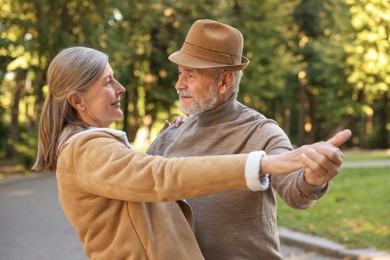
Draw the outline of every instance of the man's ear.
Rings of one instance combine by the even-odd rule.
[[[82,97],[76,92],[74,92],[70,94],[67,99],[71,106],[77,110],[84,110],[85,108],[85,106]]]
[[[233,72],[231,71],[225,71],[222,76],[222,78],[221,85],[219,89],[219,93],[223,94],[227,92],[232,86],[231,87],[233,76]]]

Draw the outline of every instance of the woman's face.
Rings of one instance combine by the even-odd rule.
[[[120,107],[120,96],[125,92],[125,88],[120,83],[114,79],[113,71],[108,62],[100,78],[91,84],[86,92],[81,97],[83,105],[80,115],[82,120],[89,125],[99,127],[108,127],[115,121],[119,119],[124,115]]]

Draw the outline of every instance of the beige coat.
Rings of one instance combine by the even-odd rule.
[[[88,131],[66,141],[59,155],[56,170],[60,202],[65,214],[76,230],[86,253],[90,259],[203,259],[191,228],[192,224],[191,208],[184,202],[174,201],[231,189],[248,189],[248,181],[245,177],[244,172],[248,155],[236,155],[228,157],[216,156],[212,158],[199,157],[166,159],[162,157],[149,156],[129,148],[125,140],[121,141],[115,134],[98,131]]]

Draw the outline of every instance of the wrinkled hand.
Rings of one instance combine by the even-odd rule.
[[[302,146],[289,152],[275,155],[267,155],[261,160],[260,174],[270,173],[276,175],[286,175],[302,168],[305,170],[304,177],[306,182],[311,185],[320,186],[334,177],[338,172],[342,162],[343,156],[338,146],[342,145],[344,143],[351,137],[351,130],[342,130],[326,142],[320,142]]]
[[[188,118],[188,116],[184,115],[181,117],[177,116],[177,118],[176,116],[172,122],[177,129],[181,124],[183,124]],[[165,120],[164,123],[163,127],[160,129],[160,133],[161,133],[167,129],[171,124],[168,120]]]
[[[343,130],[334,136],[326,142],[320,142],[312,144],[313,145],[303,146],[305,149],[301,155],[302,162],[304,163],[304,178],[307,184],[315,186],[321,186],[329,181],[337,175],[341,166],[343,159],[343,155],[338,147],[344,143],[350,138],[351,134],[351,130]]]

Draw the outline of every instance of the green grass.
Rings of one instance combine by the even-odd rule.
[[[306,210],[295,210],[288,208],[282,200],[278,197],[278,224],[288,228],[321,236],[342,244],[349,248],[370,248],[374,247],[380,250],[390,251],[390,168],[343,168],[334,180],[330,191],[313,206]]]
[[[382,160],[390,160],[390,149],[386,149],[388,150],[358,150],[354,151],[354,150],[343,151],[344,157],[344,161],[348,162],[361,161]]]

